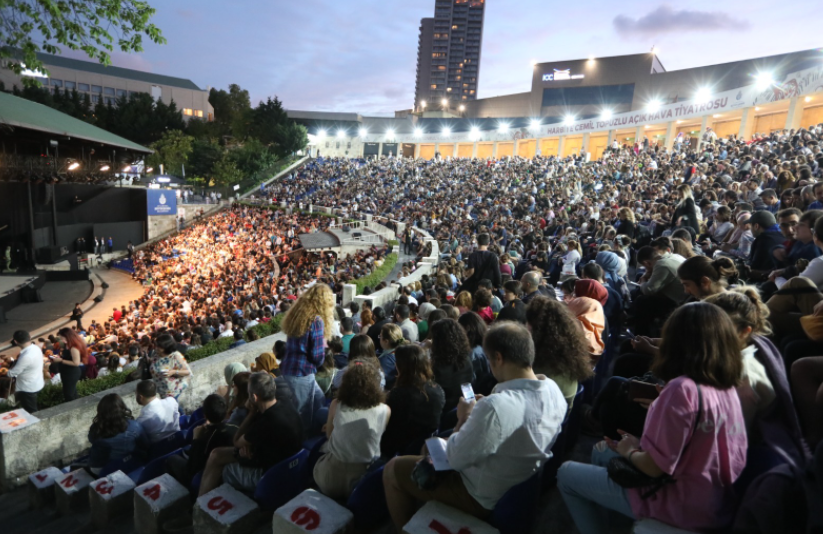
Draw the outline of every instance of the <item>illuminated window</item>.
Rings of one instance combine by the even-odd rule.
[[[432,84],[431,87],[431,89],[437,89],[437,84]]]
[[[190,108],[184,108],[183,111],[183,115],[190,116],[194,115],[193,114],[193,110]]]
[[[470,90],[470,94],[474,94],[475,92],[475,90]]]
[[[446,67],[444,65],[440,65],[439,67],[438,65],[438,70],[446,70]]]
[[[468,86],[467,82],[466,84],[465,82],[463,85],[464,88],[467,88]]]
[[[201,118],[203,117],[203,111],[201,110],[194,110],[194,116]]]
[[[452,29],[458,29],[458,25],[454,25],[453,24]]]
[[[467,100],[467,96],[463,95],[465,96],[462,96],[463,101],[464,100]]]
[[[453,88],[449,87],[447,88],[447,92],[449,92],[453,90],[451,89]]]
[[[456,79],[456,80],[460,81],[458,80],[461,80],[461,76],[457,76]]]

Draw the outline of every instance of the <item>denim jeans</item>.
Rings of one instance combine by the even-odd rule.
[[[314,425],[314,417],[318,410],[324,406],[324,396],[319,386],[317,385],[315,375],[309,375],[300,377],[283,375],[283,377],[289,384],[293,392],[296,403],[296,408],[300,415],[303,425],[305,435],[311,435]]]
[[[607,447],[604,452],[598,451],[597,445],[592,452],[592,465],[569,461],[564,463],[560,468],[557,475],[558,487],[577,528],[581,534],[598,534],[609,531],[609,509],[634,519],[634,516],[628,500],[627,490],[618,485],[608,477],[606,466],[611,458],[618,454]]]

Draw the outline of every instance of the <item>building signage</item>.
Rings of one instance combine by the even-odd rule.
[[[561,81],[577,79],[582,79],[586,76],[583,74],[576,74],[572,75],[569,69],[560,70],[556,69],[553,69],[554,73],[548,73],[543,75],[542,80],[545,81]]]
[[[166,189],[147,189],[147,207],[149,216],[177,215],[177,199],[174,192]]]

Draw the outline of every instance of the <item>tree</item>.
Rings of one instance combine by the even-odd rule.
[[[306,128],[302,125],[300,125],[293,121],[280,126],[279,133],[278,142],[275,148],[275,153],[280,157],[285,157],[304,149],[308,144],[308,133]]]
[[[146,1],[134,0],[0,0],[0,58],[13,58],[6,66],[19,75],[26,69],[45,71],[42,61],[37,58],[37,52],[42,51],[52,54],[60,54],[59,44],[74,50],[82,50],[90,57],[105,65],[111,65],[110,53],[115,47],[124,52],[141,52],[144,34],[153,42],[160,44],[167,43],[159,28],[150,22],[156,11]],[[28,76],[23,79],[25,85],[39,86],[38,77]]]
[[[214,166],[221,158],[223,154],[223,150],[214,140],[202,140],[198,139],[193,142],[192,151],[189,157],[189,161],[187,175],[187,179],[194,182],[201,181],[207,183],[212,179]]]
[[[235,163],[226,152],[221,159],[214,166],[212,179],[215,185],[220,185],[229,186],[239,183],[243,178],[243,174],[237,167]]]
[[[210,89],[209,101],[214,109],[218,137],[230,136],[243,141],[249,134],[249,122],[252,110],[248,91],[235,84],[230,84],[228,92],[224,90]]]
[[[264,144],[268,146],[272,146],[278,142],[279,135],[278,130],[279,126],[287,122],[288,118],[287,114],[277,96],[273,100],[269,97],[265,102],[261,102],[252,112],[250,131],[250,135],[258,139]]]
[[[236,165],[239,170],[246,176],[252,176],[272,166],[278,158],[264,145],[256,139],[250,138],[244,144],[229,151],[229,155]]]
[[[149,156],[146,161],[147,165],[153,167],[159,171],[161,163],[163,165],[165,173],[182,176],[182,168],[187,162],[189,157],[192,152],[193,138],[179,130],[169,130],[162,135],[161,139],[151,144],[150,147],[156,151]]]

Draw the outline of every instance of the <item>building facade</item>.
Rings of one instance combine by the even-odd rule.
[[[435,18],[421,19],[418,54],[417,81],[415,96],[415,110],[455,108],[477,99],[485,6],[485,0],[435,0]]]
[[[823,123],[823,57],[818,49],[667,72],[654,53],[535,64],[531,91],[472,101],[461,114],[428,111],[403,118],[379,119],[350,114],[288,112],[309,128],[312,151],[329,156],[366,156],[459,157],[499,158],[509,156],[531,157],[554,155],[562,157],[582,152],[597,160],[614,141],[624,145],[648,141],[670,148],[677,137],[697,138],[710,127],[719,138],[734,134],[747,140],[758,134],[766,135],[777,130],[805,128]]]
[[[208,102],[209,90],[202,90],[190,80],[112,66],[105,66],[98,63],[38,53],[38,57],[44,64],[49,76],[36,72],[26,72],[23,76],[37,76],[44,87],[66,91],[77,90],[81,97],[88,93],[93,105],[99,102],[114,104],[118,98],[125,97],[135,93],[148,93],[155,99],[168,104],[174,102],[186,120],[194,117],[209,120],[214,120],[214,109]],[[0,71],[0,80],[8,91],[14,86],[22,87],[22,77],[3,67]]]

